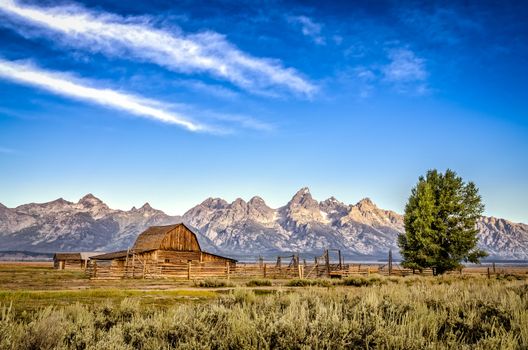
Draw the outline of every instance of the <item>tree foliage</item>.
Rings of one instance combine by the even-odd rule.
[[[478,189],[473,182],[466,183],[453,171],[448,169],[444,174],[435,170],[428,171],[425,177],[421,176],[417,184],[412,191],[405,209],[404,221],[405,233],[398,236],[398,243],[403,260],[402,265],[406,267],[416,269],[432,268],[437,275],[460,267],[462,261],[467,262],[477,263],[488,254],[477,248],[477,232],[476,221],[481,216],[484,209]]]

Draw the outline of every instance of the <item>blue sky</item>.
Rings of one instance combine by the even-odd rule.
[[[260,195],[274,208],[285,203],[299,187],[309,186],[315,198],[322,200],[333,195],[348,204],[369,196],[381,207],[402,212],[411,187],[428,168],[453,169],[479,186],[488,214],[528,223],[528,88],[528,5],[524,2],[405,2],[387,1],[341,2],[238,2],[220,1],[197,5],[195,1],[110,2],[30,1],[0,0],[0,202],[11,207],[28,202],[45,202],[60,197],[74,201],[90,191],[115,208],[128,209],[146,202],[171,214],[180,214],[210,195],[232,200]]]

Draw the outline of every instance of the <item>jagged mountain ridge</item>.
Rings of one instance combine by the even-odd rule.
[[[397,213],[379,208],[368,197],[355,204],[345,204],[332,197],[320,202],[313,198],[308,188],[303,188],[295,194],[285,206],[275,209],[269,207],[261,197],[253,197],[247,202],[239,198],[231,203],[219,198],[209,198],[180,216],[170,216],[153,208],[147,203],[139,209],[133,208],[128,211],[111,209],[99,199],[90,194],[75,203],[61,199],[41,204],[28,204],[10,209],[0,204],[0,250],[21,250],[44,251],[67,250],[107,250],[125,249],[131,245],[139,233],[149,226],[184,222],[197,230],[199,240],[204,250],[236,256],[271,256],[287,252],[301,252],[319,254],[327,247],[338,248],[350,256],[384,256],[390,248],[397,252],[396,236],[403,231],[403,216]],[[479,222],[479,245],[493,257],[505,259],[528,259],[528,225],[490,217],[483,217]]]
[[[285,252],[321,253],[322,249],[329,247],[341,249],[349,255],[366,256],[384,256],[390,248],[397,252],[396,236],[404,231],[403,216],[395,212],[378,208],[368,197],[355,204],[346,205],[333,197],[321,202],[314,200],[308,188],[303,188],[283,207],[276,209],[269,208],[260,197],[254,197],[248,202],[238,198],[232,204],[218,198],[209,198],[183,215],[183,220],[197,229],[223,251],[230,254],[267,254]],[[480,247],[489,252],[491,257],[506,259],[528,259],[528,225],[513,223],[504,219],[498,219],[491,217],[483,217],[478,222]]]
[[[209,198],[183,215],[183,220],[196,228],[222,250],[232,254],[267,254],[281,252],[299,252],[321,253],[322,249],[329,247],[341,249],[351,255],[383,255],[390,249],[396,249],[395,240],[399,232],[403,231],[402,219],[396,213],[379,209],[369,199],[365,199],[354,205],[347,205],[332,197],[322,202],[314,200],[308,188],[303,188],[283,207],[276,209],[269,208],[260,197],[254,197],[248,202],[238,198],[232,204],[217,198]]]
[[[47,252],[80,250],[93,251],[105,251],[125,249],[131,246],[139,233],[150,226],[176,223],[182,221],[180,216],[170,216],[159,210],[153,209],[147,202],[139,209],[134,207],[128,211],[110,209],[105,203],[91,194],[88,194],[75,203],[60,198],[54,201],[40,204],[35,203],[25,204],[11,209],[0,204],[0,250],[23,250]],[[199,235],[202,245],[208,250],[217,251],[208,239]]]

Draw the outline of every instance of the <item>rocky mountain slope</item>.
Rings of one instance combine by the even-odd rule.
[[[181,222],[181,217],[167,215],[161,211],[154,209],[147,203],[138,209],[134,207],[128,211],[110,209],[105,203],[91,194],[87,194],[76,203],[67,201],[61,198],[51,202],[39,204],[34,203],[22,205],[11,209],[0,204],[0,251],[21,250],[47,252],[60,251],[106,251],[124,249],[132,245],[138,234],[148,227],[154,225],[161,225]],[[207,238],[200,236],[202,245],[209,250],[216,251],[216,249]]]
[[[367,197],[355,204],[344,204],[333,197],[320,202],[313,198],[308,188],[303,188],[284,206],[277,209],[270,208],[261,197],[254,197],[247,202],[239,198],[230,203],[218,198],[210,198],[186,212],[182,217],[169,216],[147,204],[138,209],[134,208],[128,211],[114,210],[92,195],[85,196],[79,202],[74,203],[59,199],[49,203],[24,205],[10,209],[0,204],[0,250],[22,250],[43,251],[70,250],[99,250],[104,251],[128,248],[138,234],[148,226],[168,224],[182,221],[196,229],[202,247],[208,251],[236,256],[272,256],[289,252],[303,252],[309,254],[321,254],[322,250],[328,247],[340,249],[350,257],[385,256],[389,248],[397,252],[396,236],[403,231],[403,219],[400,214],[379,208]],[[478,223],[480,240],[478,244],[495,258],[510,259],[528,259],[528,225],[515,223],[491,217],[483,217]]]

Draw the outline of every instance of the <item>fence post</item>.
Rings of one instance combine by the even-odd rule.
[[[267,276],[266,277],[267,273],[267,266],[266,262],[263,266],[263,278],[266,278]]]
[[[298,264],[298,276],[301,280],[303,277],[302,278],[302,273],[301,269],[302,269],[300,264]]]
[[[491,268],[487,267],[487,278],[490,279],[490,269]]]
[[[135,253],[133,253],[132,258],[132,278],[136,277],[135,276]]]
[[[389,276],[392,275],[392,263],[393,265],[392,256],[392,249],[389,250],[388,263],[388,272]]]
[[[496,271],[496,269],[495,262],[493,262],[492,264],[493,270],[494,275]]]
[[[327,273],[327,276],[330,277],[330,265],[329,252],[327,248],[325,251],[325,261]]]
[[[191,278],[191,262],[189,259],[187,269],[187,279],[190,280]]]
[[[128,264],[129,258],[128,260],[129,252],[129,247],[127,250],[127,253],[125,261],[124,275],[125,279],[127,277],[128,269]]]

